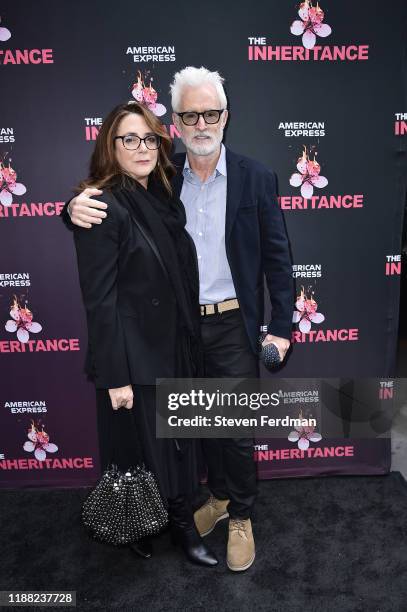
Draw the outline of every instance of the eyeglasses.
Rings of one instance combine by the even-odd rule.
[[[122,136],[116,136],[113,140],[121,139],[124,147],[129,150],[137,150],[140,146],[143,141],[147,149],[151,150],[155,150],[159,148],[161,144],[161,137],[155,134],[151,134],[143,138],[141,138],[133,134],[129,134]]]
[[[209,110],[202,112],[189,111],[178,113],[176,113],[181,119],[184,124],[190,126],[196,125],[198,123],[200,116],[202,116],[206,124],[215,124],[219,122],[221,114],[223,113],[225,109],[221,109],[219,110]]]

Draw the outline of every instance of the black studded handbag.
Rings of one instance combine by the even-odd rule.
[[[159,491],[155,477],[141,462],[125,471],[119,470],[113,461],[103,474],[97,485],[90,493],[83,504],[82,513],[83,523],[91,536],[100,541],[116,546],[130,544],[144,537],[158,533],[168,523],[168,516]]]

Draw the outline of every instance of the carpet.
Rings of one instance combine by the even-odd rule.
[[[154,557],[145,561],[128,550],[116,549],[89,539],[81,525],[80,516],[81,504],[87,493],[87,489],[30,490],[0,490],[0,541],[1,551],[0,590],[77,590],[77,610],[120,611],[212,610],[227,611],[266,610],[272,612],[322,611],[365,612],[407,612],[407,484],[398,471],[385,476],[357,476],[272,480],[259,482],[259,495],[253,522],[257,554],[255,564],[245,573],[231,573],[226,566],[227,521],[222,521],[206,539],[220,560],[219,566],[209,569],[190,565],[171,544],[168,532],[154,539]]]

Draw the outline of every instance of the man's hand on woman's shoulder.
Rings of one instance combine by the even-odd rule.
[[[96,200],[91,197],[101,195],[104,191],[94,188],[87,188],[71,200],[68,206],[68,212],[73,224],[83,228],[90,229],[95,224],[101,224],[108,214],[104,211],[108,208],[107,204],[101,201]]]

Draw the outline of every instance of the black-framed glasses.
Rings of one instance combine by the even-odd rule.
[[[181,119],[184,124],[190,126],[196,125],[198,123],[200,116],[202,116],[206,124],[215,124],[219,122],[221,115],[225,109],[218,110],[207,110],[203,112],[188,111],[179,113],[176,113]]]
[[[140,146],[143,141],[147,149],[151,150],[155,150],[159,148],[161,144],[161,137],[155,134],[150,134],[143,138],[141,138],[134,134],[127,134],[123,136],[116,136],[113,140],[121,139],[124,147],[129,150],[137,150]]]

